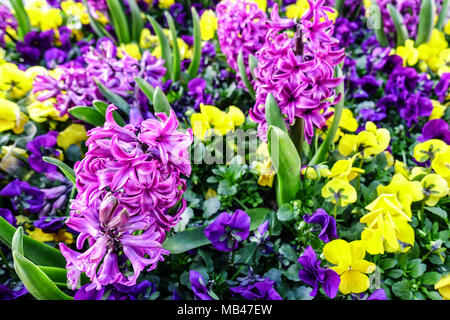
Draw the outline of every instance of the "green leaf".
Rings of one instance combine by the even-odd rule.
[[[23,255],[24,254],[23,247],[23,237],[24,235],[23,228],[21,225],[16,231],[13,236],[12,241],[11,247],[12,251],[16,251]]]
[[[95,80],[97,86],[102,94],[108,101],[116,106],[120,109],[127,115],[129,115],[130,110],[130,106],[122,97],[106,88],[101,82],[96,79]]]
[[[394,270],[390,270],[387,274],[388,277],[395,279],[397,279],[403,276],[404,272],[400,269],[392,269]]]
[[[299,212],[298,210],[294,210],[294,207],[289,203],[283,203],[279,208],[277,212],[277,216],[278,220],[283,221],[283,222],[290,221],[297,218],[299,214]]]
[[[90,12],[90,8],[86,1],[87,0],[83,0],[83,3],[87,10],[87,11],[89,18],[89,23],[93,30],[99,38],[107,37],[112,40],[116,45],[117,43],[114,37],[104,28],[102,24],[93,17]]]
[[[18,35],[21,40],[23,40],[26,34],[30,32],[31,26],[30,21],[22,0],[10,0],[11,7],[14,9],[14,14],[17,20],[18,26]]]
[[[399,298],[405,300],[412,300],[411,283],[407,280],[405,279],[398,282],[397,282],[392,286],[392,290],[395,295]]]
[[[150,102],[153,102],[153,100],[155,89],[152,85],[142,78],[138,77],[135,77],[135,80],[138,85],[145,95],[146,95]]]
[[[93,125],[96,126],[103,126],[105,119],[104,115],[101,114],[97,109],[89,107],[83,106],[78,106],[72,108],[68,110],[69,114],[78,119]]]
[[[254,70],[257,66],[258,62],[257,58],[252,54],[250,54],[248,60],[250,69],[253,79],[255,79]]]
[[[193,56],[190,64],[188,68],[188,73],[191,79],[197,76],[198,71],[200,63],[201,55],[202,48],[201,47],[202,40],[201,39],[201,35],[200,20],[196,9],[192,5],[191,10],[193,22],[193,29],[194,43]]]
[[[371,7],[369,9],[370,11],[371,9],[373,14],[369,13],[369,16],[374,16],[375,18],[374,24],[375,24],[374,32],[379,43],[381,47],[385,47],[384,48],[389,46],[389,42],[386,34],[384,29],[384,25],[380,8],[379,7],[376,3],[372,3]]]
[[[218,198],[219,197],[213,197],[204,201],[202,206],[203,212],[203,216],[204,218],[208,218],[214,214],[219,210],[221,204]]]
[[[299,257],[299,256],[295,249],[290,245],[285,243],[280,247],[279,252],[282,255],[292,262],[296,263]]]
[[[108,105],[106,102],[98,100],[94,100],[96,101],[93,101],[93,106],[97,111],[103,115],[103,118],[106,114],[106,112]],[[117,124],[123,127],[123,126],[127,125],[126,124],[124,120],[117,110],[113,111],[113,117]]]
[[[391,269],[397,265],[397,260],[393,258],[385,258],[387,259],[383,259],[380,263],[380,267],[384,270],[386,270]]]
[[[131,38],[134,42],[139,43],[142,30],[144,27],[144,21],[143,21],[141,12],[136,2],[136,0],[128,0],[128,4],[131,12]]]
[[[443,300],[443,299],[440,294],[436,291],[425,291],[425,293],[429,299],[436,300]]]
[[[309,163],[310,166],[318,164],[325,161],[328,151],[331,145],[334,141],[334,138],[339,127],[341,117],[344,106],[344,82],[341,82],[338,86],[336,90],[336,94],[341,96],[339,103],[335,106],[334,115],[333,121],[330,128],[328,130],[327,136],[318,149]],[[342,77],[342,70],[338,65],[336,68],[336,77]]]
[[[177,40],[178,38],[176,29],[175,24],[172,17],[168,11],[166,11],[165,14],[169,27],[170,31],[171,31],[173,48],[172,55],[173,58],[172,63],[172,71],[171,76],[173,81],[177,82],[180,78],[181,62],[181,58]]]
[[[158,87],[155,88],[153,100],[154,108],[155,113],[163,113],[167,115],[168,116],[170,116],[170,112],[172,109],[163,91]]]
[[[42,266],[38,266],[40,270],[44,272],[50,279],[52,281],[56,283],[61,283],[65,285],[63,287],[67,288],[67,274],[68,270],[65,268],[54,267]],[[80,284],[82,285],[86,284],[90,282],[89,278],[84,274],[86,273],[82,273],[80,277]]]
[[[66,260],[65,259],[60,252],[60,251],[48,245],[41,242],[35,240],[29,236],[23,235],[23,251],[25,256],[36,264],[42,266],[53,266],[58,267],[65,268],[66,264]],[[14,235],[16,233],[16,229],[4,219],[0,216],[0,240],[7,246],[11,248]],[[20,249],[18,252],[20,253]]]
[[[387,3],[387,8],[394,23],[397,34],[396,42],[397,46],[404,46],[406,41],[409,37],[408,32],[403,20],[402,16],[395,6],[394,7],[391,3]]]
[[[73,298],[67,295],[59,289],[50,279],[47,275],[29,260],[15,250],[13,253],[14,264],[14,268],[17,274],[27,289],[30,294],[39,300],[73,300]]]
[[[287,126],[278,104],[271,93],[270,92],[267,96],[265,106],[265,113],[268,127],[269,126],[273,126],[277,127],[281,129],[285,132],[287,132]]]
[[[171,77],[172,73],[172,54],[169,40],[168,39],[165,35],[162,28],[158,22],[152,17],[151,16],[147,16],[159,40],[159,42],[161,49],[161,54],[162,58],[164,61],[164,66],[165,66],[167,70],[165,75],[163,79],[166,81]]]
[[[446,22],[448,16],[448,12],[450,1],[448,0],[444,0],[442,4],[440,13],[439,14],[438,20],[436,24],[435,28],[439,30],[442,30],[443,27],[445,22]]]
[[[238,66],[238,70],[240,74],[240,76],[246,87],[248,92],[254,100],[255,98],[255,91],[249,79],[248,78],[246,68],[243,59],[243,55],[242,50],[240,50],[238,56],[237,62]]]
[[[278,205],[280,206],[284,203],[295,200],[300,189],[301,180],[300,179],[301,161],[295,146],[286,132],[275,126],[269,126],[267,135],[269,152],[271,157],[272,163],[277,173],[277,197]]]
[[[419,277],[425,272],[427,268],[426,264],[421,263],[422,260],[419,258],[420,259],[415,259],[411,260],[408,264],[409,269],[410,267],[410,271],[409,275],[414,278],[418,278]]]
[[[420,279],[421,283],[425,285],[433,285],[437,283],[440,279],[442,276],[440,273],[436,272],[425,272]]]
[[[421,0],[421,8],[419,17],[419,22],[417,34],[415,44],[416,47],[424,43],[428,43],[430,41],[434,25],[435,19],[436,9],[436,5],[434,0]]]
[[[426,210],[440,217],[446,221],[447,221],[448,218],[447,213],[446,211],[438,207],[425,207],[425,211]]]
[[[295,282],[299,282],[300,280],[298,276],[301,266],[300,264],[296,263],[294,263],[289,266],[287,270],[282,270],[281,273],[283,275],[288,279]]]
[[[178,233],[173,236],[169,238],[163,243],[163,247],[167,250],[172,254],[179,254],[208,244],[211,242],[204,236],[204,229],[207,227],[205,226],[190,228]],[[256,208],[245,211],[250,216],[251,220],[250,231],[254,230],[263,223],[267,215],[271,210],[267,208]]]
[[[130,34],[126,16],[123,9],[121,4],[120,4],[119,0],[107,0],[108,8],[109,8],[109,12],[119,43],[124,44],[130,43]]]
[[[336,0],[335,3],[334,7],[338,13],[339,15],[337,16],[341,16],[343,15],[343,11],[345,0]]]
[[[70,181],[75,185],[75,181],[76,177],[73,169],[71,168],[66,164],[57,159],[50,157],[45,156],[41,158],[46,162],[50,163],[57,166]]]

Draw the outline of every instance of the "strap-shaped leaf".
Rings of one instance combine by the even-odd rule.
[[[444,0],[441,7],[441,10],[439,14],[438,20],[435,27],[439,30],[442,30],[443,27],[445,22],[446,22],[448,16],[450,0]]]
[[[87,10],[88,15],[89,17],[89,21],[90,25],[99,38],[106,37],[107,37],[112,40],[116,45],[118,43],[117,42],[115,38],[104,28],[102,24],[93,17],[90,12],[90,8],[86,0],[83,0],[83,3]]]
[[[14,250],[13,254],[14,264],[14,268],[17,274],[31,295],[39,300],[73,300],[72,296],[69,296],[59,289],[42,270],[18,252]]]
[[[171,106],[162,90],[158,87],[157,87],[154,92],[153,104],[155,113],[165,113],[168,117],[170,114],[170,110],[172,110]]]
[[[251,74],[254,80],[255,78],[254,69],[257,67],[258,61],[256,57],[254,55],[250,54],[249,56],[249,60],[248,60],[251,73]]]
[[[163,243],[163,247],[167,250],[172,254],[179,254],[208,244],[211,242],[204,236],[204,229],[207,227],[205,226],[190,228],[178,233],[173,236],[169,238]],[[246,210],[246,213],[250,216],[251,220],[250,230],[253,231],[254,230],[265,221],[267,215],[271,210],[267,208],[255,208]]]
[[[50,157],[45,156],[41,158],[46,162],[50,163],[57,166],[70,181],[74,184],[75,184],[75,181],[76,177],[73,169],[68,166],[68,165],[57,159]]]
[[[335,1],[335,5],[334,7],[338,13],[340,17],[342,16],[343,12],[344,4],[345,0],[337,0]]]
[[[128,4],[130,8],[131,14],[131,38],[134,42],[139,43],[142,30],[144,27],[144,22],[142,18],[142,14],[136,2],[136,0],[128,0]]]
[[[369,14],[370,17],[374,19],[372,22],[374,25],[374,32],[379,43],[381,47],[387,47],[389,46],[389,42],[386,34],[384,29],[384,25],[380,8],[379,7],[376,3],[373,3],[369,9],[367,10],[371,10]]]
[[[246,68],[244,63],[243,58],[242,50],[240,50],[238,56],[237,65],[238,63],[238,70],[240,74],[240,76],[246,87],[249,94],[255,99],[255,91],[249,79],[248,78]]]
[[[316,165],[324,161],[325,161],[329,148],[333,142],[337,131],[339,127],[341,117],[344,106],[344,84],[342,81],[338,86],[336,92],[338,96],[341,95],[341,99],[340,100],[335,107],[333,121],[329,129],[326,137],[313,157],[308,165]],[[336,69],[336,77],[342,77],[342,71],[341,67],[337,66]]]
[[[66,262],[60,251],[44,243],[35,240],[29,236],[23,235],[23,252],[25,256],[36,264],[42,266],[51,266],[65,268]],[[0,240],[11,249],[14,235],[16,233],[16,229],[4,219],[5,218],[0,217]]]
[[[143,92],[152,103],[153,101],[155,90],[155,88],[149,83],[145,80],[139,77],[135,77],[135,80],[138,85]]]
[[[30,31],[31,27],[31,26],[28,15],[24,7],[23,1],[21,0],[10,0],[11,7],[14,9],[14,14],[17,20],[18,26],[18,35],[21,40],[23,40],[26,34]]]
[[[287,127],[280,109],[278,104],[271,93],[270,92],[267,96],[265,106],[265,112],[267,124],[269,126],[275,126],[281,129],[285,132],[287,132]]]
[[[406,41],[409,37],[408,32],[401,14],[400,13],[392,4],[388,3],[387,6],[388,10],[393,21],[395,26],[397,37],[397,41],[396,39],[397,46],[404,46]]]
[[[68,111],[72,116],[87,123],[91,124],[95,126],[103,126],[104,122],[105,122],[105,118],[97,109],[85,106],[79,106],[69,109]]]
[[[109,8],[109,12],[119,43],[124,44],[130,43],[130,34],[126,16],[122,7],[122,6],[118,0],[107,0],[108,8]]]
[[[176,29],[175,24],[172,17],[168,11],[166,11],[165,14],[171,33],[172,39],[172,44],[173,48],[172,53],[172,72],[171,77],[173,81],[177,81],[180,79],[181,69],[181,58],[178,44],[177,40],[178,38]]]
[[[16,251],[23,255],[24,254],[23,245],[23,235],[24,235],[23,231],[23,227],[20,226],[16,231],[13,236],[12,241],[11,247],[12,251]]]
[[[420,10],[418,30],[416,38],[415,45],[417,47],[422,44],[430,41],[434,25],[436,12],[436,5],[434,0],[422,0],[421,5],[421,10]]]
[[[191,79],[197,76],[198,70],[200,65],[200,61],[202,52],[201,43],[202,43],[201,36],[200,20],[196,9],[192,5],[191,10],[193,22],[193,29],[194,43],[193,56],[190,64],[188,68],[188,73]]]
[[[296,199],[301,186],[300,174],[301,166],[301,159],[294,144],[287,133],[281,129],[275,126],[269,126],[267,134],[269,152],[271,157],[271,160],[277,174],[277,201],[279,205]]]
[[[101,82],[96,79],[95,80],[97,86],[101,92],[104,97],[110,102],[116,106],[120,109],[127,115],[129,115],[130,107],[130,106],[122,97],[106,88]]]
[[[96,101],[93,101],[93,106],[98,112],[102,114],[103,117],[105,117],[108,105],[106,102],[98,100],[94,100]],[[125,126],[126,124],[125,122],[119,113],[115,110],[114,112],[113,110],[113,117],[117,124],[121,126]]]
[[[158,22],[152,17],[151,16],[147,16],[158,38],[161,49],[161,55],[164,61],[164,65],[166,68],[166,73],[163,79],[166,81],[171,77],[172,73],[172,54],[169,40],[168,39],[165,35],[162,28]]]

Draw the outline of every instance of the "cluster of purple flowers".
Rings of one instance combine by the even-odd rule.
[[[257,4],[253,2],[245,0],[223,0],[217,6],[218,27],[217,32],[221,49],[227,59],[228,64],[236,71],[238,71],[238,59],[239,51],[242,50],[242,54],[248,78],[252,80],[248,59],[251,54],[256,56],[256,52],[262,48],[265,40],[265,36],[267,31],[267,27],[266,23],[267,19],[265,12],[258,8]],[[240,87],[245,87],[239,72],[236,73],[237,80]]]
[[[339,101],[340,96],[336,96],[334,88],[344,79],[334,77],[335,67],[344,60],[344,49],[338,49],[339,41],[332,36],[334,32],[334,25],[332,20],[328,18],[327,12],[334,12],[332,8],[323,6],[324,0],[308,0],[310,8],[297,23],[293,20],[280,18],[278,12],[278,6],[274,5],[264,45],[257,53],[259,63],[254,71],[255,75],[256,103],[250,111],[250,115],[254,121],[258,122],[258,129],[260,137],[265,140],[267,128],[264,105],[269,92],[276,99],[288,125],[293,125],[297,118],[304,119],[304,127],[305,137],[309,143],[314,133],[314,127],[321,128],[325,125],[327,117],[331,116],[328,108]],[[286,31],[296,26],[297,30],[294,38],[289,37]]]
[[[123,97],[127,98],[134,94],[135,89],[134,78],[138,76],[143,78],[154,86],[161,86],[160,78],[165,74],[166,70],[161,59],[156,59],[147,50],[140,61],[126,54],[120,59],[117,58],[117,48],[109,38],[103,38],[98,41],[96,48],[91,47],[89,51],[83,54],[83,64],[78,61],[73,61],[65,65],[57,66],[61,74],[56,79],[49,74],[36,76],[33,85],[33,92],[37,94],[37,100],[43,101],[55,97],[57,101],[55,105],[62,115],[66,114],[68,109],[75,106],[82,105],[91,105],[94,100],[102,99],[102,96],[95,83],[95,78],[109,90]]]
[[[86,290],[97,289],[110,284],[134,285],[139,275],[145,268],[154,269],[158,261],[164,260],[163,255],[170,253],[162,247],[166,232],[175,226],[186,206],[186,201],[180,197],[187,187],[182,175],[189,176],[191,168],[187,149],[192,142],[192,131],[183,132],[177,129],[178,122],[172,110],[169,117],[164,114],[157,114],[159,119],[148,119],[142,122],[138,128],[131,124],[120,127],[114,120],[112,112],[118,108],[111,105],[107,108],[105,125],[89,130],[87,143],[88,150],[84,159],[75,165],[76,185],[79,192],[71,207],[70,217],[66,223],[70,228],[80,233],[77,239],[77,248],[81,251],[87,239],[91,248],[80,254],[61,243],[59,248],[67,260],[68,276],[71,287],[75,289],[81,272],[85,272],[93,283]],[[134,273],[128,277],[122,273],[128,269],[124,263],[130,260]],[[177,211],[172,215],[167,212],[180,201]]]

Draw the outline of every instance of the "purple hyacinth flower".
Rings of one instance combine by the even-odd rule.
[[[310,294],[310,296],[315,297],[317,293],[319,288],[319,284],[321,284],[324,290],[326,295],[332,299],[336,296],[339,286],[340,282],[340,278],[338,274],[333,270],[329,269],[324,269],[320,267],[321,260],[317,260],[317,256],[315,252],[310,245],[308,246],[298,261],[303,267],[303,269],[299,271],[299,278],[304,282],[312,286],[313,290]]]
[[[16,179],[4,187],[0,192],[0,196],[7,196],[11,198],[12,205],[14,210],[22,209],[30,213],[35,213],[40,212],[44,204],[45,194],[38,188],[32,186],[27,182]]]
[[[322,208],[318,208],[313,214],[312,216],[308,215],[304,215],[303,218],[307,223],[316,223],[320,225],[322,229],[318,237],[326,243],[334,239],[338,239],[335,219],[331,216],[324,210]]]
[[[230,287],[230,291],[236,294],[240,294],[244,298],[248,300],[282,300],[281,296],[278,293],[273,287],[276,282],[266,278],[262,281],[257,281],[253,283],[248,284],[244,286]]]
[[[417,138],[417,141],[422,142],[432,139],[439,139],[443,141],[448,144],[450,144],[450,131],[449,124],[445,120],[439,119],[434,119],[427,122],[422,129],[422,135]]]
[[[199,272],[190,269],[189,274],[189,278],[191,283],[191,287],[194,293],[194,298],[197,300],[213,300],[213,298],[209,295],[208,290],[206,287],[206,284],[202,276]]]
[[[221,251],[229,252],[234,250],[238,247],[238,243],[244,240],[249,236],[250,222],[250,217],[243,211],[238,209],[232,214],[225,212],[221,213],[212,223],[205,228],[204,233],[207,239],[210,240],[214,248]]]
[[[9,209],[4,208],[0,208],[0,217],[1,217],[7,221],[10,224],[14,226],[16,226],[17,219],[16,221],[16,219]]]

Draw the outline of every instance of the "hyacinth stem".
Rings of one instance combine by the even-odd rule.
[[[300,118],[296,119],[292,128],[290,131],[291,140],[292,140],[295,146],[300,157],[301,159],[302,153],[302,147],[304,139],[304,119]]]
[[[18,24],[18,35],[21,40],[23,40],[26,34],[30,31],[31,27],[28,15],[24,7],[23,1],[21,0],[10,0],[11,5],[14,10],[14,14],[17,20]]]
[[[173,47],[172,56],[173,60],[172,61],[172,72],[171,77],[173,81],[178,81],[180,78],[180,71],[181,67],[180,63],[181,60],[180,53],[177,40],[177,32],[175,26],[175,24],[172,17],[168,11],[166,11],[165,14],[166,20],[167,20],[172,37],[172,43]]]
[[[442,30],[443,27],[445,22],[446,21],[448,16],[448,12],[450,1],[448,0],[444,0],[442,4],[441,10],[439,14],[438,20],[435,27],[439,30]]]
[[[415,45],[417,47],[422,44],[430,41],[433,29],[435,18],[436,5],[434,0],[423,0],[422,3],[420,13],[420,17],[417,35]]]
[[[320,146],[309,163],[310,166],[318,164],[326,160],[325,159],[331,144],[333,143],[337,130],[338,130],[344,104],[344,85],[342,81],[337,88],[337,95],[341,94],[341,99],[337,105],[335,106],[334,117],[333,121],[328,131],[327,135],[325,139]],[[342,70],[340,67],[336,67],[336,77],[342,77]]]

